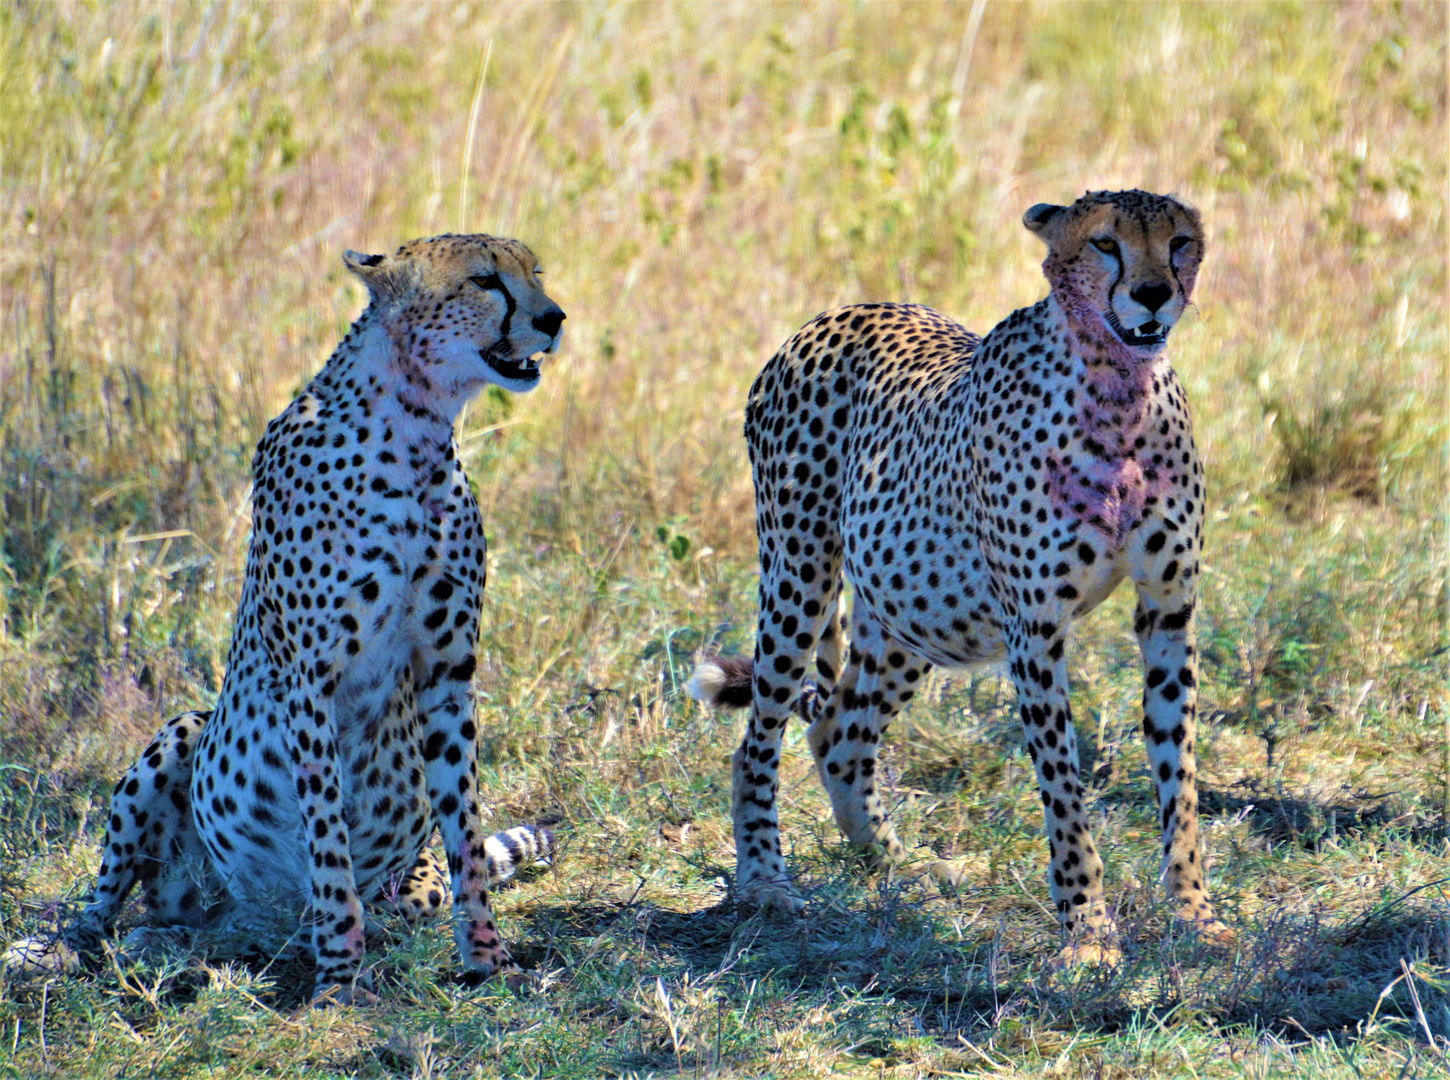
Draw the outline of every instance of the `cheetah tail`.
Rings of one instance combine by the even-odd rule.
[[[549,863],[554,852],[555,840],[553,831],[541,825],[519,825],[497,833],[485,839],[486,863],[490,888],[508,879],[518,871],[540,863]]]
[[[713,657],[700,663],[687,683],[686,690],[695,699],[710,707],[726,709],[739,709],[749,706],[753,699],[753,660],[746,657]]]

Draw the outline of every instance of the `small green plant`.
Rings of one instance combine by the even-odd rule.
[[[687,519],[678,516],[667,523],[657,526],[656,531],[657,540],[664,545],[665,549],[674,560],[682,562],[687,559],[692,548],[692,542],[689,536],[679,530]]]

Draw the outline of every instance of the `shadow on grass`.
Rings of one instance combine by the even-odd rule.
[[[1346,787],[1329,797],[1318,800],[1289,795],[1256,778],[1247,777],[1226,788],[1203,787],[1200,791],[1200,809],[1205,816],[1241,816],[1247,820],[1252,832],[1272,841],[1292,843],[1309,850],[1318,850],[1323,842],[1343,834],[1370,828],[1393,828],[1417,844],[1442,840],[1447,836],[1447,823],[1405,806],[1400,792],[1377,793]]]
[[[1118,898],[1123,957],[1119,965],[1061,970],[1052,965],[1058,937],[1040,923],[1040,912],[1004,905],[991,889],[969,889],[954,898],[931,894],[920,886],[877,882],[873,889],[841,876],[805,886],[806,914],[795,920],[744,914],[730,902],[684,913],[641,902],[567,902],[544,906],[532,912],[527,958],[542,967],[562,968],[561,985],[570,991],[649,982],[715,986],[734,1007],[767,992],[802,1006],[830,1009],[861,1047],[903,1036],[926,1037],[945,1045],[994,1038],[1014,1025],[1040,1030],[1116,1032],[1146,1020],[1179,1023],[1189,1018],[1229,1029],[1274,1032],[1286,1038],[1354,1035],[1376,1010],[1380,1023],[1401,1024],[1412,1038],[1418,1029],[1413,999],[1404,982],[1381,1000],[1383,990],[1403,974],[1402,959],[1431,985],[1445,966],[1450,905],[1433,884],[1356,911],[1280,906],[1238,923],[1240,941],[1231,949],[1212,948],[1175,924],[1167,907],[1142,890]],[[1002,912],[994,919],[972,918],[994,908]]]
[[[682,911],[646,898],[602,898],[597,894],[529,903],[510,920],[516,957],[550,984],[544,993],[524,992],[523,998],[583,1030],[625,1033],[593,1052],[592,1063],[615,1070],[662,1068],[677,1060],[653,1009],[659,985],[696,1016],[724,1009],[727,1045],[810,1022],[832,1024],[831,1041],[861,1054],[885,1055],[907,1038],[950,1049],[966,1041],[1008,1049],[1050,1033],[1119,1032],[1137,1025],[1196,1023],[1227,1031],[1272,1032],[1290,1041],[1323,1034],[1348,1040],[1362,1033],[1371,1014],[1412,1038],[1422,1037],[1411,982],[1434,1011],[1442,997],[1426,989],[1446,966],[1450,903],[1438,882],[1389,895],[1359,909],[1280,905],[1234,922],[1241,939],[1234,949],[1212,949],[1175,925],[1168,908],[1144,888],[1109,897],[1117,905],[1123,956],[1119,964],[1063,971],[1051,966],[1059,940],[1019,887],[979,884],[948,897],[918,884],[872,877],[826,848],[819,857],[795,860],[807,909],[801,917],[779,918],[743,912],[730,900]],[[482,1017],[508,1015],[513,997],[495,988],[472,993],[450,985],[456,961],[448,934],[438,925],[371,944],[384,1009],[435,1008],[444,997],[474,998]],[[234,962],[254,979],[252,1001],[286,1014],[305,1005],[313,983],[309,960],[243,957]],[[215,958],[178,957],[165,979],[145,979],[159,1003],[173,1008],[194,1001],[217,978]],[[77,980],[110,983],[117,973],[103,968]],[[699,1021],[706,1044],[712,1022]]]

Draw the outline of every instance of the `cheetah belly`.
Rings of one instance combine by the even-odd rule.
[[[972,547],[930,524],[921,530],[885,540],[874,535],[874,526],[866,529],[869,539],[859,540],[864,522],[847,517],[845,531],[845,571],[855,590],[855,603],[864,604],[877,617],[887,634],[914,653],[941,667],[967,668],[995,662],[1005,657],[1005,646],[997,606],[989,591],[983,559]]]

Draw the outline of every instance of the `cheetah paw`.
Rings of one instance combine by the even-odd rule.
[[[59,936],[37,936],[22,939],[14,943],[0,958],[0,967],[13,977],[32,978],[75,973],[82,967],[81,955]]]
[[[752,882],[741,886],[739,892],[739,903],[744,908],[754,910],[766,915],[793,916],[801,914],[805,908],[805,901],[792,886],[761,882]]]
[[[483,970],[468,970],[458,973],[454,978],[455,983],[466,989],[476,989],[496,979],[511,990],[522,990],[536,988],[539,984],[537,976],[511,962],[499,969]]]
[[[915,862],[904,865],[897,865],[893,871],[898,880],[915,884],[928,889],[935,887],[950,890],[959,889],[967,883],[967,873],[961,866],[951,860],[941,859],[934,859],[929,861]]]
[[[1060,968],[1072,968],[1086,966],[1113,966],[1119,963],[1122,957],[1120,949],[1113,943],[1100,939],[1088,939],[1073,942],[1063,947],[1054,959],[1054,966]]]
[[[184,951],[190,947],[193,935],[190,929],[179,927],[138,927],[130,932],[122,942],[118,953],[119,959],[123,964],[133,964],[160,959],[169,952]]]
[[[1225,924],[1211,911],[1206,915],[1190,907],[1184,907],[1177,912],[1176,919],[1179,923],[1191,929],[1204,944],[1221,949],[1232,948],[1238,941],[1238,934]]]
[[[361,979],[349,986],[339,983],[330,983],[326,986],[319,986],[312,998],[312,1009],[330,1009],[345,1005],[375,1005],[383,1000],[365,987]]]
[[[372,978],[365,973],[350,983],[339,983],[317,984],[311,1004],[313,1008],[325,1008],[341,1006],[367,1006],[379,1004],[381,999],[372,989]]]

